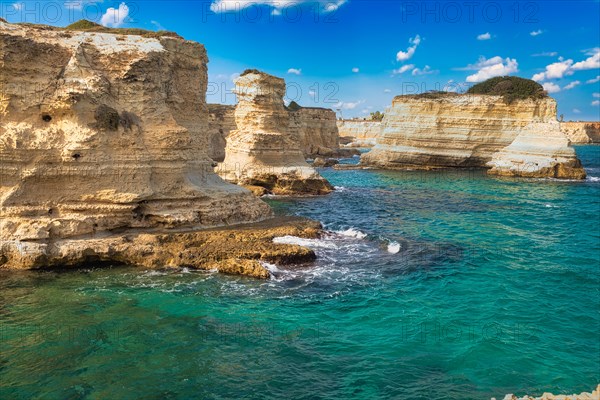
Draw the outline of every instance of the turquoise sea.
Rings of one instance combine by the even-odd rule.
[[[576,148],[590,176],[585,182],[508,179],[489,177],[480,171],[400,172],[322,170],[323,175],[340,189],[327,198],[267,199],[278,213],[302,215],[320,220],[330,232],[321,240],[278,239],[285,242],[301,242],[315,249],[320,258],[315,264],[285,269],[272,265],[273,279],[266,281],[184,270],[149,271],[132,268],[95,268],[66,272],[0,272],[0,399],[479,399],[502,398],[507,393],[528,394],[590,392],[600,381],[600,146],[584,146]]]

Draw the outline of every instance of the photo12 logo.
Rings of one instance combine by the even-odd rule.
[[[490,23],[498,23],[502,21],[509,21],[515,23],[535,24],[539,22],[540,2],[529,1],[525,2],[516,1],[512,2],[486,1],[482,2],[476,1],[451,2],[441,1],[404,1],[401,5],[401,23],[421,22],[422,24],[439,23],[468,23],[472,24],[481,22]]]

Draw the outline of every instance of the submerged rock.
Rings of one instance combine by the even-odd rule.
[[[289,132],[289,115],[282,100],[286,89],[284,80],[258,71],[247,71],[236,80],[236,92],[239,101],[235,111],[237,129],[228,135],[224,162],[217,167],[218,174],[230,182],[242,185],[261,186],[278,195],[318,195],[330,193],[334,188],[310,166],[306,162],[298,138]]]
[[[504,396],[503,400],[600,400],[600,383],[593,392],[583,392],[579,394],[565,395],[555,395],[551,393],[543,393],[542,396],[536,397],[526,395],[522,397],[519,397],[513,394],[508,394]]]

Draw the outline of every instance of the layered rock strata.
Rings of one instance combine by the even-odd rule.
[[[208,104],[209,116],[209,123],[208,156],[215,161],[222,162],[225,157],[226,140],[230,133],[237,128],[235,120],[235,106],[218,104]]]
[[[202,45],[175,37],[146,37],[105,33],[88,33],[0,22],[0,213],[0,266],[32,268],[92,258],[145,264],[144,258],[167,259],[156,255],[159,246],[148,246],[137,236],[131,239],[122,232],[135,232],[152,235],[182,230],[192,230],[265,220],[273,216],[270,208],[245,189],[225,182],[214,173],[211,159],[206,154],[208,138],[208,111],[204,100],[207,82],[207,56]],[[186,241],[173,232],[166,242]],[[102,245],[94,244],[99,239],[106,240]]]
[[[319,155],[329,155],[338,154],[340,145],[338,129],[336,123],[336,113],[332,110],[323,108],[303,107],[297,110],[289,112],[289,130],[291,134],[297,136],[300,144],[301,149],[306,157],[311,157]]]
[[[565,133],[573,144],[579,144],[600,143],[600,122],[560,122],[560,130]]]
[[[372,151],[364,155],[361,161],[363,165],[384,168],[417,168],[422,169],[487,167],[492,174],[522,176],[573,178],[579,179],[586,176],[565,135],[560,132],[556,116],[556,103],[552,98],[518,100],[508,105],[501,96],[445,94],[436,98],[423,98],[419,96],[397,96],[385,114],[381,135]]]
[[[236,184],[263,187],[273,194],[284,195],[300,195],[305,194],[314,195],[327,194],[333,190],[331,185],[306,163],[298,137],[289,131],[289,114],[284,105],[283,98],[285,91],[285,80],[261,72],[252,70],[244,73],[236,81],[236,93],[238,97],[238,103],[235,110],[235,117],[237,129],[228,135],[224,161],[217,168],[218,173],[225,179]]]
[[[338,120],[337,125],[340,137],[344,139],[346,147],[371,147],[375,146],[377,138],[381,135],[382,123],[379,121],[355,120]]]
[[[340,151],[339,134],[337,129],[335,111],[323,108],[302,107],[296,110],[288,110],[289,122],[289,134],[296,136],[305,157],[326,156],[351,155],[347,150]],[[235,105],[209,104],[209,127],[211,140],[209,142],[209,156],[214,160],[220,162],[224,161],[226,141],[229,134],[237,128],[235,120]]]

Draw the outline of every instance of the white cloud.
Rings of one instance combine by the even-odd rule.
[[[572,89],[577,86],[581,84],[582,83],[578,80],[577,80],[568,84],[562,89],[567,90],[568,90]]]
[[[549,93],[555,93],[560,91],[561,90],[559,86],[555,84],[550,82],[547,82],[542,85],[544,89],[545,90]]]
[[[594,93],[591,95],[595,98],[600,98],[600,93],[596,93],[598,92]]]
[[[364,100],[358,100],[360,101],[352,102],[339,102],[334,105],[334,108],[339,109],[344,109],[349,110],[354,109],[364,102]]]
[[[352,67],[352,72],[354,73],[358,73],[360,71],[359,68],[355,67],[353,69]]]
[[[549,79],[559,79],[565,76],[573,75],[575,71],[594,69],[600,69],[600,48],[595,48],[585,53],[591,57],[589,57],[582,61],[574,63],[572,59],[565,60],[560,57],[558,62],[545,66],[545,71],[534,75],[532,79],[536,81],[541,81]]]
[[[421,37],[417,34],[414,38],[410,38],[409,43],[413,45],[409,47],[408,47],[406,52],[404,51],[399,51],[396,56],[397,61],[403,62],[409,60],[414,54],[421,41]]]
[[[103,2],[103,0],[65,0],[64,3],[65,8],[71,10],[76,10],[80,11],[83,10],[84,6],[87,5],[92,5],[98,3]]]
[[[301,75],[302,71],[301,69],[289,68],[291,69],[288,69],[287,73],[290,74]]]
[[[391,89],[386,89],[388,88],[384,89],[384,93],[391,93]]]
[[[572,69],[576,71],[579,70],[600,69],[600,47],[592,50],[590,57],[585,60],[573,64]]]
[[[569,59],[550,64],[547,66],[545,71],[534,75],[532,78],[535,81],[542,81],[548,79],[559,79],[564,76],[568,76],[573,74],[571,67],[573,63],[573,60]]]
[[[592,101],[591,105],[594,106],[599,106],[600,104],[600,100],[595,100],[593,101]]]
[[[331,0],[279,0],[275,1],[271,0],[213,0],[210,6],[211,11],[215,13],[238,12],[246,8],[254,6],[264,6],[272,9],[271,14],[275,16],[282,15],[282,10],[287,10],[288,9],[292,12],[296,13],[295,7],[305,4],[319,4],[319,11],[323,13],[328,13],[336,11],[348,1],[346,0],[339,0],[335,1]]]
[[[518,63],[516,59],[508,58],[504,59],[498,55],[489,59],[485,59],[485,57],[480,57],[479,61],[475,64],[471,64],[461,70],[477,70],[476,74],[469,75],[466,79],[467,82],[481,82],[493,77],[508,75],[518,71]]]
[[[129,8],[124,2],[119,5],[118,9],[111,7],[107,9],[106,13],[102,16],[100,21],[103,26],[107,26],[118,27],[122,25],[129,14]]]
[[[413,69],[412,74],[414,76],[432,74],[440,71],[435,70],[431,70],[430,66],[428,65],[427,65],[422,69],[417,68]]]
[[[571,111],[576,114],[582,113],[581,112],[579,109],[575,108]]]
[[[13,3],[12,6],[13,6],[15,10],[21,10],[23,6],[23,4],[21,3]]]
[[[491,39],[491,34],[488,32],[481,34],[477,36],[477,40],[478,40],[482,41]]]
[[[537,36],[541,35],[544,32],[541,30],[538,30],[530,32],[530,35],[534,37]]]
[[[540,53],[532,54],[533,57],[555,57],[559,54],[556,52],[542,52]]]
[[[597,76],[597,77],[586,81],[586,84],[591,84],[595,83],[600,82],[600,75]]]
[[[394,69],[392,72],[393,75],[402,74],[408,71],[413,69],[415,66],[412,64],[407,64],[409,65],[405,65],[397,69]]]
[[[313,97],[313,99],[316,95],[316,92],[312,90],[308,92],[309,96]]]

